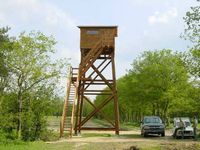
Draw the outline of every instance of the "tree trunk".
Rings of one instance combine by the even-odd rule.
[[[152,104],[152,115],[155,115],[156,114],[155,105],[156,104]]]
[[[169,100],[167,100],[164,110],[164,111],[163,115],[165,120],[167,121],[165,122],[167,126],[169,126],[169,122],[170,124],[168,117],[168,112]]]
[[[158,116],[160,116],[160,108],[158,102],[156,104],[156,111],[157,109],[156,114]]]
[[[22,125],[22,90],[23,76],[21,73],[18,78],[18,88],[19,88],[17,97],[18,103],[18,120],[17,131],[18,139],[21,139],[21,135]]]
[[[17,131],[18,139],[22,138],[21,137],[22,122],[22,94],[21,90],[19,90],[18,95],[18,122]]]

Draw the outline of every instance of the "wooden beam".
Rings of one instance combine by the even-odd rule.
[[[99,112],[101,116],[105,118],[105,120],[107,120],[114,128],[115,126],[111,120],[109,119],[108,118],[108,117],[104,115],[102,111],[100,110]],[[93,108],[97,109],[97,108],[85,95],[84,98],[92,107],[93,105]]]
[[[111,96],[107,97],[107,99],[106,99],[94,110],[87,116],[86,117],[83,121],[78,124],[78,126],[82,126],[92,117],[101,109],[113,98],[113,95],[109,95]]]
[[[94,65],[91,66],[95,71],[102,79],[110,88],[110,89],[114,89],[113,88],[111,85],[101,73],[101,71],[100,73]]]

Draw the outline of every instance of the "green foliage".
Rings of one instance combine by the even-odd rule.
[[[7,86],[8,82],[8,78],[9,74],[8,75],[9,69],[7,66],[6,60],[7,62],[5,55],[10,51],[10,47],[9,46],[11,43],[7,34],[7,33],[9,29],[8,27],[4,28],[0,28],[0,93],[1,95],[3,91],[6,86]]]
[[[189,52],[186,53],[184,58],[187,68],[191,74],[192,75],[199,78],[200,76],[200,6],[194,6],[196,7],[191,7],[190,11],[187,12],[185,17],[184,18],[185,24],[186,22],[186,27],[182,36],[182,37],[191,41],[193,45]]]
[[[170,50],[162,50],[158,51],[147,51],[142,54],[139,58],[134,61],[132,65],[132,69],[124,76],[117,81],[119,101],[120,120],[123,122],[134,122],[138,123],[143,115],[156,115],[161,116],[162,119],[169,123],[168,118],[171,116],[182,115],[190,113],[191,116],[193,112],[194,113],[199,113],[198,109],[193,109],[194,102],[198,100],[194,96],[197,91],[189,81],[189,77],[186,69],[182,60],[178,54],[174,53]],[[106,116],[112,115],[111,111],[113,107],[110,105],[107,109],[103,109]],[[104,98],[103,96],[97,96],[95,103],[96,104],[100,103]],[[193,97],[191,94],[193,90]]]
[[[187,12],[185,17],[184,18],[185,24],[186,22],[186,27],[183,37],[186,37],[184,38],[188,39],[195,44],[196,44],[196,47],[200,48],[199,46],[200,42],[200,25],[199,27],[200,21],[200,6],[194,6],[196,7],[191,7],[190,11]]]
[[[107,118],[109,118],[111,120],[115,119],[113,118],[113,114],[114,110],[113,104],[114,103],[110,102],[108,104],[101,109],[102,114],[106,114]],[[100,103],[106,99],[107,99],[108,96],[106,95],[99,95],[101,96],[97,96],[95,102],[94,100],[94,104],[97,106],[101,104]],[[99,113],[96,117],[100,119],[102,119],[105,117],[103,116],[100,114]],[[107,90],[108,90],[108,88],[104,89]]]
[[[194,82],[200,82],[197,80],[196,79],[199,79],[200,75],[200,49],[192,49],[194,48],[190,49],[189,51],[182,54],[182,58],[185,63],[185,66],[190,74],[190,75],[193,81],[195,78],[196,81]],[[200,83],[196,83],[198,84]]]
[[[86,101],[87,100],[83,100],[86,102],[83,103],[83,114],[81,115],[86,116],[91,112],[92,112],[94,108],[91,106],[92,105],[87,102]]]
[[[169,50],[162,50],[160,51],[156,51],[152,52],[150,51],[146,52],[137,60],[133,64],[133,69],[129,73],[135,77],[134,86],[138,87],[136,92],[131,96],[137,97],[137,101],[141,101],[143,104],[140,105],[146,104],[146,110],[152,110],[147,114],[152,115],[160,115],[163,119],[167,119],[169,109],[174,106],[177,100],[180,100],[180,97],[183,97],[182,94],[185,93],[184,90],[188,85],[187,81],[188,79],[187,72],[183,65],[181,60],[174,54]],[[184,102],[184,100],[181,101]]]
[[[0,58],[1,62],[1,66],[3,65],[4,74],[0,74],[1,81],[0,83],[1,90],[0,101],[0,128],[3,133],[5,139],[9,139],[13,140],[16,138],[21,139],[26,141],[31,140],[31,141],[40,139],[42,135],[46,132],[46,118],[45,116],[50,114],[55,113],[55,106],[60,107],[57,111],[58,115],[61,113],[61,109],[62,102],[56,92],[57,86],[61,73],[62,68],[67,64],[59,60],[52,61],[50,57],[55,51],[54,49],[55,41],[53,37],[48,37],[40,32],[32,32],[28,34],[24,32],[20,34],[17,38],[11,38],[6,34],[8,30],[3,28],[0,31],[1,52],[3,57]],[[2,81],[6,81],[5,85]],[[13,135],[9,137],[7,135]]]

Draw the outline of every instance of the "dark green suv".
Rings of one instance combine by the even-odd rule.
[[[141,135],[145,136],[144,137],[148,135],[149,134],[157,134],[162,136],[163,138],[165,135],[165,127],[160,118],[161,117],[155,116],[145,116],[141,122]]]

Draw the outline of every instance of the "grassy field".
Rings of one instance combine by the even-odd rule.
[[[44,142],[40,141],[36,142],[32,142],[26,143],[17,144],[16,146],[16,144],[0,145],[0,150],[63,150],[67,149],[71,150],[74,149],[74,144],[72,143],[52,144],[48,144]]]

